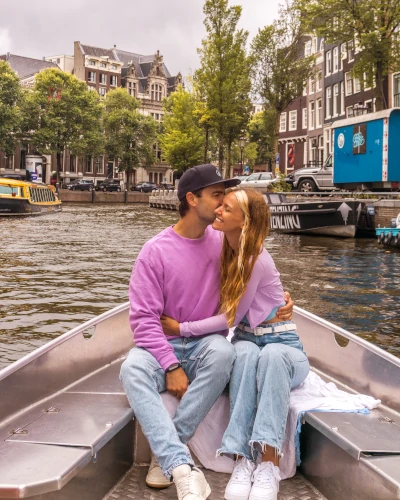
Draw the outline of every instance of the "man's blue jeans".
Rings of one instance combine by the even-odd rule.
[[[175,354],[182,366],[190,382],[189,387],[178,407],[175,417],[171,419],[163,404],[159,393],[166,391],[165,373],[152,354],[142,348],[134,347],[121,367],[121,379],[130,404],[148,442],[165,475],[170,477],[174,469],[181,464],[194,464],[186,444],[228,383],[235,358],[235,348],[221,335],[213,334],[199,339],[179,337],[170,341],[174,348]]]
[[[259,451],[264,451],[266,444],[275,448],[281,454],[289,408],[290,390],[301,384],[309,373],[309,363],[298,336],[294,330],[274,335],[255,336],[251,333],[244,333],[236,329],[232,342],[235,347],[237,357],[232,372],[229,389],[230,399],[230,422],[224,434],[219,454],[240,455],[252,460],[256,459]],[[289,322],[282,322],[273,324],[277,326]]]

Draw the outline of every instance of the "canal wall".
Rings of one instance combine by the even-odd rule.
[[[396,218],[400,211],[400,200],[379,200],[374,203],[375,212],[374,221],[375,228],[382,227],[391,227],[391,219]]]
[[[141,203],[149,203],[149,194],[138,192],[130,192],[128,191],[122,192],[82,191],[60,190],[59,193],[59,199],[64,203]]]

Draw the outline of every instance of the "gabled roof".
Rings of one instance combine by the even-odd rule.
[[[34,75],[43,69],[50,68],[55,68],[59,69],[58,65],[54,63],[40,59],[35,59],[16,55],[8,53],[3,55],[0,55],[0,59],[8,62],[13,70],[17,73],[18,77],[22,80]]]
[[[118,49],[114,49],[115,54],[117,55],[118,59],[124,63],[124,66],[128,66],[131,61],[133,61],[138,75],[140,77],[147,77],[150,71],[151,67],[156,55],[142,55]],[[167,78],[172,76],[163,62],[163,70]]]
[[[115,53],[113,49],[105,49],[103,48],[80,44],[80,46],[84,55],[92,56],[97,57],[107,57],[110,59],[114,60],[119,61],[119,60]]]

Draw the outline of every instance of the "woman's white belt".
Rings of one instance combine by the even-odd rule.
[[[272,334],[270,333],[276,334],[281,333],[287,331],[291,331],[296,330],[296,324],[292,323],[283,325],[276,326],[270,325],[272,326],[260,326],[253,328],[248,327],[240,323],[237,327],[242,331],[253,334],[257,336],[261,336],[267,334]]]

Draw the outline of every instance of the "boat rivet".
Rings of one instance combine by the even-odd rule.
[[[338,431],[339,429],[340,428],[333,426],[335,427],[331,427],[332,430],[334,431]]]
[[[110,427],[114,425],[113,424],[112,422],[107,422],[106,425],[106,427]]]

